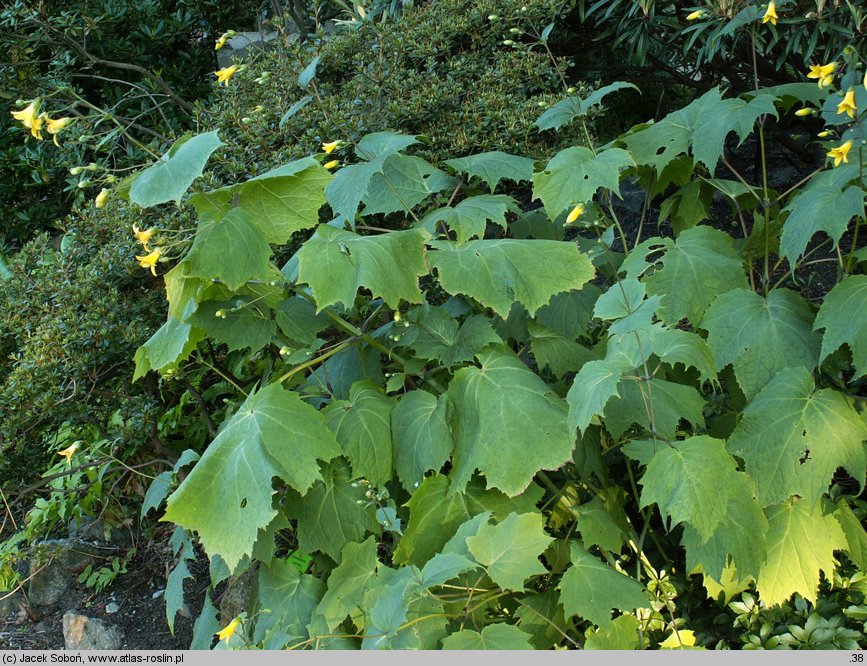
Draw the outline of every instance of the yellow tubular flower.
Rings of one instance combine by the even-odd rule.
[[[217,633],[218,639],[228,641],[236,630],[240,622],[238,618],[236,618],[223,629]]]
[[[820,89],[829,86],[833,83],[834,79],[834,75],[830,75],[820,80],[818,84]]]
[[[156,249],[144,256],[136,256],[135,258],[139,261],[141,268],[150,269],[152,274],[156,277],[156,271],[155,267],[160,257],[161,253],[160,249]]]
[[[795,113],[796,116],[803,117],[807,116],[812,115],[813,111],[811,108],[807,107],[797,110]]]
[[[224,47],[228,39],[228,35],[224,34],[216,41],[215,46],[215,50],[219,50]]]
[[[697,10],[689,14],[686,18],[687,21],[691,21],[696,20],[703,17],[705,11],[701,10]]]
[[[74,443],[66,449],[57,452],[57,455],[67,458],[67,464],[71,464],[71,457],[76,451],[78,447],[78,443]]]
[[[832,62],[824,65],[811,65],[807,78],[816,79],[820,89],[832,83],[834,78],[833,73],[837,67],[837,62]]]
[[[837,167],[842,162],[848,163],[848,154],[852,146],[852,141],[850,140],[836,148],[831,149],[827,154],[828,157],[834,158],[834,166]]]
[[[146,251],[150,252],[150,249],[147,244],[153,235],[155,229],[151,228],[146,230],[139,230],[136,224],[132,225],[133,232],[136,238],[142,245]]]
[[[329,154],[339,147],[340,141],[335,141],[331,142],[322,144],[322,150],[326,153],[324,154]]]
[[[339,160],[333,160],[324,164],[323,167],[330,170],[338,166],[339,164]]]
[[[30,104],[24,109],[20,111],[12,111],[11,114],[15,119],[21,121],[24,126],[30,130],[33,126],[35,118],[36,120],[39,104],[39,99],[30,102]]]
[[[230,78],[238,69],[238,65],[231,65],[231,66],[218,70],[214,73],[217,78],[217,84],[225,84],[227,85]]]
[[[769,22],[775,26],[777,22],[778,18],[774,2],[770,2],[762,20],[762,24]]]
[[[30,128],[32,136],[39,140],[43,140],[43,137],[41,133],[44,123],[44,118],[40,116],[33,119]]]
[[[566,219],[566,224],[570,224],[576,221],[585,210],[585,205],[582,203],[575,206],[569,214]]]
[[[855,112],[858,110],[855,102],[855,92],[854,88],[850,88],[837,108],[837,113],[840,114],[846,113],[850,118],[854,118]]]
[[[103,207],[108,197],[109,189],[103,188],[95,198],[95,205],[97,209]]]
[[[43,113],[40,117],[44,119],[46,125],[46,129],[53,137],[54,144],[58,146],[57,135],[66,127],[73,122],[73,118],[69,117],[65,117],[57,119],[51,119],[47,114]]]

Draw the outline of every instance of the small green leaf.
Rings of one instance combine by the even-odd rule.
[[[495,195],[491,194],[471,197],[465,199],[453,207],[441,208],[425,216],[421,221],[421,225],[433,236],[437,234],[444,225],[456,234],[458,245],[473,237],[484,238],[488,221],[506,229],[506,212],[517,212],[517,205],[512,197],[504,195]]]
[[[275,560],[268,566],[263,566],[259,569],[256,582],[258,614],[256,617],[251,639],[257,643],[261,642],[265,650],[274,650],[306,640],[308,636],[307,627],[325,591],[325,583],[313,576],[299,573],[292,563],[286,560]]]
[[[187,566],[185,559],[182,557],[166,579],[165,597],[167,622],[171,633],[174,635],[174,627],[177,613],[184,607],[184,592],[183,588],[184,580],[189,579],[193,577]]]
[[[543,516],[537,512],[526,514],[511,513],[504,521],[496,525],[486,523],[481,525],[476,535],[466,539],[469,550],[476,561],[485,566],[489,577],[498,585],[504,589],[520,591],[524,589],[524,581],[531,576],[546,573],[545,568],[538,558],[553,540],[543,532]]]
[[[274,313],[275,321],[281,332],[290,339],[305,345],[312,344],[316,338],[317,334],[324,330],[331,324],[331,320],[323,313],[316,314],[316,305],[298,295],[281,301],[277,306]]]
[[[618,440],[632,424],[637,424],[654,434],[648,411],[652,403],[653,424],[657,433],[668,439],[675,439],[680,421],[685,419],[696,429],[704,429],[703,409],[705,402],[701,395],[691,386],[674,383],[655,378],[648,382],[628,381],[622,386],[619,397],[615,397],[607,402],[604,411],[606,429]]]
[[[639,625],[638,620],[633,614],[617,616],[607,627],[599,628],[586,639],[584,646],[584,650],[637,650],[640,645],[638,634]]]
[[[630,612],[638,608],[650,607],[650,602],[644,591],[644,587],[638,581],[610,567],[573,543],[571,547],[571,558],[572,566],[564,573],[559,587],[561,594],[560,599],[567,618],[577,615],[600,627],[608,627],[612,621],[611,614],[612,608]]]
[[[189,323],[206,331],[211,338],[227,345],[229,351],[248,348],[255,352],[270,344],[276,331],[276,326],[270,316],[270,311],[262,312],[251,297],[239,297],[232,301],[206,301],[199,304],[196,310],[189,318]]]
[[[437,360],[444,365],[450,366],[471,361],[475,355],[488,345],[503,342],[491,327],[490,319],[481,315],[470,315],[460,325],[451,314],[443,306],[433,306],[426,303],[418,307],[410,309],[406,316],[405,321],[411,324],[414,337],[410,345],[420,359]]]
[[[386,157],[382,162],[382,166],[369,179],[366,192],[362,199],[365,205],[362,215],[388,214],[398,212],[408,213],[431,195],[453,185],[453,180],[445,173],[419,157],[394,154]]]
[[[528,181],[532,178],[535,161],[531,158],[514,156],[500,151],[493,151],[454,159],[446,160],[445,164],[460,172],[466,173],[471,177],[478,177],[488,185],[492,194],[501,180],[508,180],[516,182]]]
[[[171,201],[180,202],[182,197],[194,180],[201,175],[208,160],[212,153],[223,144],[215,130],[188,139],[184,138],[177,141],[167,154],[154,164],[141,172],[131,184],[129,192],[130,201],[144,208]]]
[[[323,616],[329,631],[334,631],[347,616],[352,616],[354,621],[360,618],[360,609],[365,593],[375,578],[379,564],[377,558],[377,544],[374,537],[370,537],[362,543],[347,542],[343,548],[341,562],[331,573],[328,579],[328,587],[321,600],[318,611]]]
[[[135,366],[133,382],[145,375],[151,370],[161,372],[175,368],[189,356],[199,342],[205,338],[205,331],[188,323],[184,323],[173,317],[169,318],[137,351],[134,358]]]
[[[594,304],[601,294],[600,288],[592,284],[587,284],[579,290],[563,292],[552,297],[550,302],[542,307],[536,312],[535,319],[541,325],[563,336],[574,340],[587,334],[587,328],[593,317]]]
[[[316,75],[317,67],[320,61],[320,56],[315,56],[311,61],[300,73],[297,80],[298,85],[302,88],[305,88],[309,85]]]
[[[442,642],[442,650],[530,650],[534,649],[529,642],[531,637],[516,626],[504,623],[487,625],[480,633],[469,629],[465,629],[449,635]]]
[[[846,343],[851,350],[855,375],[852,379],[857,379],[867,374],[867,307],[867,275],[850,275],[837,284],[825,297],[817,315],[813,326],[814,330],[824,328],[819,362]]]
[[[618,81],[597,89],[583,99],[579,97],[569,97],[558,102],[544,112],[534,123],[539,130],[558,129],[578,117],[585,116],[592,107],[601,103],[605,96],[618,90],[629,88],[640,90],[634,84]]]

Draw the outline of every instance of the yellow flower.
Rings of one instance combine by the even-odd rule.
[[[146,251],[150,252],[150,249],[147,244],[153,235],[155,229],[151,228],[146,230],[139,230],[136,224],[132,225],[133,232],[136,238],[142,245]]]
[[[24,126],[30,130],[33,126],[34,122],[37,118],[37,114],[39,106],[39,100],[37,99],[30,102],[30,104],[24,109],[20,111],[12,111],[11,114],[15,119],[21,121]]]
[[[61,451],[57,451],[57,455],[67,458],[67,464],[71,464],[71,457],[76,451],[79,446],[77,442],[67,448]]]
[[[831,131],[824,130],[816,135],[820,138],[826,138],[832,135]]]
[[[160,257],[161,253],[160,249],[156,249],[144,256],[138,256],[134,257],[140,262],[141,267],[147,269],[149,268],[154,276],[156,276],[156,271],[155,267]]]
[[[228,34],[224,34],[216,41],[215,46],[215,50],[219,50],[224,47],[228,39]]]
[[[109,191],[107,188],[102,188],[98,195],[95,198],[95,207],[99,208],[103,207],[108,197]]]
[[[323,167],[330,170],[338,166],[339,164],[339,160],[333,160],[324,164]]]
[[[324,154],[329,154],[339,147],[341,141],[335,141],[331,142],[322,144],[322,150],[326,153]]]
[[[863,85],[866,91],[867,89],[867,68],[865,68],[865,73],[863,81]]]
[[[812,115],[813,111],[811,108],[807,107],[797,110],[795,113],[796,116],[803,117],[807,116]]]
[[[704,16],[704,10],[698,10],[689,14],[686,18],[687,21],[691,21],[696,20]]]
[[[570,224],[576,221],[585,210],[585,205],[582,203],[575,206],[569,214],[566,219],[566,224]]]
[[[778,18],[774,2],[770,2],[762,20],[762,24],[769,22],[775,26],[777,22]]]
[[[842,162],[848,163],[848,154],[852,146],[852,141],[850,140],[836,148],[831,149],[827,154],[828,157],[834,158],[834,166],[837,167]]]
[[[217,633],[218,639],[228,641],[235,632],[240,622],[239,618],[236,618],[223,629]]]
[[[818,87],[822,88],[832,83],[834,78],[833,73],[837,67],[837,62],[832,62],[825,65],[811,65],[807,78],[813,79],[817,79]]]
[[[223,83],[227,84],[232,75],[238,70],[238,65],[232,65],[230,66],[219,70],[214,73],[217,78],[218,85]]]
[[[855,100],[855,93],[854,88],[850,88],[837,108],[837,113],[840,114],[846,113],[850,118],[854,118],[855,111],[857,111]]]
[[[39,116],[44,119],[46,125],[46,129],[53,137],[54,144],[58,146],[57,135],[66,127],[73,122],[73,117],[65,117],[57,119],[51,119],[45,112]]]

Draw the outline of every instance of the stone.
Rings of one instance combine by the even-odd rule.
[[[68,588],[68,575],[58,561],[52,560],[47,563],[35,560],[31,562],[31,570],[28,596],[32,606],[50,606],[58,602]]]
[[[5,590],[7,591],[0,591],[0,623],[7,618],[13,613],[17,613],[23,601],[23,597],[20,590],[14,591]]]
[[[223,68],[232,64],[233,59],[239,59],[243,60],[253,53],[266,51],[274,47],[275,41],[279,36],[277,32],[254,32],[236,32],[235,36],[228,39],[225,46],[216,52],[219,67]]]
[[[62,622],[65,645],[66,650],[117,650],[121,648],[123,643],[123,635],[118,628],[98,618],[92,618],[78,614],[73,611],[68,611],[63,615]]]
[[[120,606],[115,602],[110,602],[105,605],[105,612],[108,614],[113,614],[119,612]]]
[[[233,619],[249,608],[252,588],[256,577],[257,568],[255,564],[242,574],[230,577],[225,590],[221,595],[219,604],[220,616],[220,625],[225,626]]]
[[[75,516],[69,523],[67,529],[68,535],[70,539],[80,539],[97,540],[104,539],[105,533],[105,526],[103,522],[87,516],[81,517]]]
[[[77,575],[83,571],[89,565],[94,563],[96,557],[104,552],[97,547],[74,539],[53,539],[40,542],[37,547],[37,559],[42,562],[52,559],[66,572]],[[33,563],[31,563],[31,571],[33,568]]]

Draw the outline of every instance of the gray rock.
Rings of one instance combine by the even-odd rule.
[[[113,614],[119,612],[120,606],[115,602],[110,602],[105,605],[105,612],[108,614]]]
[[[37,558],[41,563],[51,559],[65,571],[71,574],[79,574],[90,564],[94,563],[96,557],[105,552],[95,546],[73,539],[57,539],[53,540],[45,540],[37,545]],[[31,563],[31,571],[33,568],[33,563]]]
[[[68,611],[63,616],[62,621],[65,646],[67,650],[115,650],[120,649],[123,643],[123,635],[118,628],[100,619],[77,614],[73,611]]]
[[[0,591],[0,623],[13,613],[18,611],[23,601],[23,597],[20,591],[13,592],[8,590],[6,591]]]
[[[34,559],[31,563],[31,576],[29,586],[29,601],[34,606],[50,606],[56,603],[67,590],[69,577],[58,561],[51,561],[46,564]]]
[[[279,36],[277,32],[237,32],[235,36],[228,39],[225,46],[216,53],[219,67],[223,68],[232,64],[233,58],[244,60],[250,55],[259,52],[263,52],[274,47]]]
[[[220,616],[220,626],[224,627],[233,619],[249,608],[252,588],[256,578],[257,568],[255,565],[238,576],[233,576],[229,578],[226,589],[221,596],[219,604]]]
[[[105,534],[105,526],[103,522],[89,517],[73,517],[67,527],[68,535],[70,539],[103,539]]]

